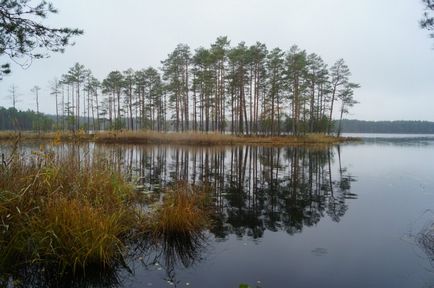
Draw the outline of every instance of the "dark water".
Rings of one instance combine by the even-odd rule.
[[[402,141],[384,139],[326,149],[311,148],[223,147],[212,148],[159,146],[98,146],[91,144],[79,146],[67,145],[53,148],[59,153],[76,153],[77,157],[90,157],[98,151],[117,163],[116,168],[125,173],[140,189],[141,194],[151,190],[158,197],[161,187],[181,179],[194,183],[206,183],[214,187],[214,200],[217,213],[212,229],[204,234],[204,239],[196,239],[185,247],[176,247],[169,251],[153,251],[131,252],[129,269],[119,269],[113,280],[100,286],[142,287],[238,287],[242,282],[257,287],[434,287],[434,267],[416,240],[417,234],[434,219],[434,189],[434,142],[429,139],[406,139]],[[27,151],[38,148],[29,144]]]

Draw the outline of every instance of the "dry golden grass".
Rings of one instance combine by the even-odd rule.
[[[64,266],[72,266],[73,270],[79,269],[83,269],[88,265],[96,265],[109,266],[122,257],[124,247],[122,236],[127,234],[128,225],[121,225],[126,212],[124,208],[109,214],[101,208],[97,208],[92,206],[88,203],[72,199],[59,198],[51,200],[42,211],[40,215],[34,215],[31,219],[29,225],[30,233],[34,242],[33,246],[38,247],[37,253],[42,261],[54,261]]]
[[[275,146],[323,144],[329,145],[342,143],[350,141],[359,140],[348,137],[339,137],[320,134],[309,134],[298,136],[286,135],[288,136],[262,136],[252,135],[240,136],[227,134],[213,133],[182,132],[178,133],[172,132],[168,133],[152,131],[111,131],[86,134],[83,130],[75,133],[69,132],[58,132],[40,133],[42,134],[27,132],[22,133],[8,132],[0,132],[0,140],[12,140],[18,137],[22,140],[47,140],[55,142],[68,141],[73,141],[77,142],[84,141],[94,141],[100,143],[135,144],[167,144],[190,145],[237,145],[241,144]]]
[[[131,185],[125,181],[122,175],[112,171],[108,163],[97,158],[93,162],[87,161],[78,162],[75,158],[58,159],[51,153],[37,154],[27,159],[21,159],[18,153],[13,155],[7,165],[0,164],[0,268],[18,264],[32,265],[36,263],[43,265],[54,265],[62,270],[85,271],[87,266],[111,269],[115,265],[125,262],[123,258],[126,253],[126,245],[144,237],[164,249],[166,255],[175,255],[183,261],[188,261],[190,255],[196,250],[204,231],[210,224],[210,217],[207,190],[200,186],[192,186],[184,182],[177,183],[164,191],[164,201],[147,215],[137,210],[137,195]]]
[[[173,267],[178,261],[187,267],[197,260],[205,239],[204,231],[211,225],[211,213],[208,196],[211,195],[205,186],[193,186],[185,182],[179,182],[174,185],[165,189],[164,194],[164,200],[159,207],[155,209],[145,223],[145,229],[143,230],[150,238],[157,249],[162,249],[163,254],[167,267]]]
[[[123,258],[124,244],[129,233],[136,225],[138,215],[129,203],[133,197],[133,188],[119,175],[111,171],[107,165],[99,163],[79,163],[73,159],[57,160],[51,154],[37,157],[31,160],[14,157],[7,167],[0,167],[0,266],[20,263],[52,263],[63,268],[84,269],[89,265],[107,266]]]
[[[216,133],[198,133],[194,132],[172,133],[162,133],[151,131],[127,131],[123,132],[102,132],[95,135],[95,141],[102,143],[118,143],[141,144],[169,144],[192,145],[233,145],[242,144],[265,145],[289,145],[312,144],[337,144],[353,140],[352,138],[329,136],[322,134],[308,134],[301,136],[256,136],[252,135],[240,136]]]
[[[79,141],[89,141],[93,139],[94,135],[85,133],[85,132],[81,130],[76,132],[43,132],[39,133],[35,132],[26,132],[4,131],[0,131],[0,140],[14,140],[18,138],[22,141],[25,140],[46,140]]]
[[[181,238],[187,236],[193,236],[200,233],[210,225],[210,214],[209,210],[207,189],[201,186],[193,186],[185,182],[179,182],[174,185],[165,189],[164,194],[164,200],[160,207],[154,210],[151,216],[148,220],[148,228],[154,239],[160,239]]]

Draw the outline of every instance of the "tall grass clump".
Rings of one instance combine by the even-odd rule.
[[[208,210],[209,206],[208,194],[202,186],[194,186],[182,181],[164,189],[164,199],[161,205],[153,211],[152,215],[149,220],[152,233],[155,238],[178,236],[200,232],[209,225],[209,218],[210,214]]]
[[[0,267],[18,264],[40,264],[57,266],[61,269],[84,270],[90,265],[104,268],[123,260],[125,244],[137,221],[137,214],[130,202],[133,198],[133,189],[120,175],[112,171],[108,163],[99,159],[92,161],[80,161],[75,156],[61,160],[50,154],[39,154],[26,159],[15,156],[9,164],[0,167]]]
[[[211,226],[211,218],[209,192],[205,186],[195,186],[181,181],[167,188],[163,191],[164,199],[160,205],[151,212],[151,216],[147,220],[146,228],[152,241],[163,250],[166,263],[169,267],[174,265],[177,261],[181,261],[187,268],[197,257],[205,239],[204,231]]]

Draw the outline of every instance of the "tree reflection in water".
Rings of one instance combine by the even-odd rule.
[[[206,147],[196,148],[165,146],[128,146],[124,147],[100,146],[99,149],[105,151],[115,163],[122,163],[121,169],[128,174],[131,179],[137,178],[141,187],[147,191],[153,191],[158,195],[160,188],[180,180],[185,180],[191,183],[203,183],[213,187],[213,196],[216,212],[213,228],[209,231],[218,238],[224,238],[233,233],[240,237],[246,235],[255,238],[262,237],[265,230],[275,231],[283,230],[290,234],[301,232],[304,226],[316,225],[325,214],[338,223],[348,208],[346,199],[356,199],[357,195],[351,193],[351,183],[355,180],[346,167],[341,167],[341,148],[274,147],[240,146],[225,148]]]
[[[159,239],[157,246],[147,244],[136,250],[132,249],[130,259],[137,259],[139,254],[142,264],[148,267],[154,263],[164,263],[169,281],[176,283],[176,266],[190,267],[200,260],[205,251],[208,235],[221,240],[227,239],[231,235],[256,239],[264,236],[265,231],[284,231],[289,234],[300,233],[304,227],[318,224],[323,217],[327,216],[338,223],[348,209],[347,199],[356,199],[357,195],[351,192],[351,184],[355,179],[347,168],[341,165],[341,147],[328,148],[239,146],[227,147],[142,146],[136,145],[97,145],[77,146],[66,144],[52,148],[60,155],[73,153],[83,161],[99,152],[130,180],[137,184],[138,189],[157,201],[161,201],[163,188],[180,180],[195,184],[204,184],[212,188],[212,197],[215,212],[211,229],[200,235]],[[119,282],[117,269],[110,276],[104,277],[104,287],[118,286]]]
[[[21,265],[16,265],[19,263],[14,263],[15,265],[10,265],[7,267],[2,267],[0,271],[0,287],[73,287],[93,287],[97,288],[101,287],[117,287],[121,286],[122,280],[120,276],[122,271],[129,268],[120,265],[116,267],[88,267],[86,271],[63,271],[57,266],[44,263]]]
[[[356,180],[341,163],[341,151],[340,147],[323,149],[317,148],[295,147],[285,148],[246,146],[225,148],[205,147],[197,148],[175,147],[171,146],[145,147],[132,146],[124,148],[122,154],[115,147],[103,146],[112,156],[114,161],[124,163],[123,170],[128,172],[131,179],[138,178],[141,186],[145,191],[154,191],[154,199],[161,199],[160,188],[180,180],[192,183],[211,185],[215,210],[210,234],[218,239],[226,239],[231,233],[239,237],[247,236],[253,238],[263,237],[265,231],[284,231],[289,234],[300,233],[304,226],[316,225],[326,214],[334,221],[339,222],[348,209],[347,199],[356,199],[357,195],[351,193],[351,183]],[[203,238],[166,242],[158,255],[160,260],[151,260],[165,263],[169,281],[175,283],[175,265],[188,267],[197,262],[203,249]]]
[[[138,245],[133,257],[131,259],[137,259],[137,255],[141,255],[138,259],[146,269],[151,270],[153,267],[162,265],[165,271],[167,276],[166,280],[173,285],[179,284],[176,278],[176,268],[180,266],[187,268],[192,266],[199,262],[202,258],[202,253],[206,247],[206,235],[204,230],[200,233],[181,234],[173,235],[167,235],[159,239],[154,239],[150,240],[150,238],[143,239],[142,245]]]
[[[231,147],[200,147],[196,148],[181,146],[98,145],[90,148],[95,153],[102,153],[121,171],[144,191],[152,191],[155,199],[160,199],[161,188],[181,180],[212,186],[216,214],[213,227],[210,232],[218,238],[224,238],[233,233],[240,237],[246,235],[255,238],[262,237],[265,230],[275,231],[282,230],[290,234],[301,232],[304,226],[316,225],[325,214],[338,223],[348,208],[346,199],[356,199],[357,195],[351,193],[351,184],[355,179],[346,168],[341,165],[341,150],[339,146],[332,148],[239,146]],[[81,151],[76,154],[87,154]]]

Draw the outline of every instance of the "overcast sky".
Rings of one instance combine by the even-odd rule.
[[[55,0],[54,3],[60,14],[50,16],[46,22],[53,26],[66,26],[84,29],[85,35],[76,38],[76,45],[68,48],[64,54],[53,54],[49,59],[37,60],[26,70],[13,65],[13,71],[0,82],[0,106],[11,106],[11,101],[6,98],[11,84],[18,86],[21,101],[16,108],[25,109],[34,107],[34,99],[30,92],[31,87],[35,85],[42,87],[40,99],[42,112],[55,113],[54,98],[49,95],[49,82],[55,77],[60,77],[76,62],[83,64],[93,72],[100,80],[113,70],[140,69],[149,66],[160,67],[160,62],[180,43],[186,43],[193,49],[213,43],[218,36],[228,35],[232,46],[243,40],[249,45],[259,41],[265,43],[270,51],[274,46],[286,50],[295,44],[309,53],[316,52],[330,65],[339,58],[344,58],[353,73],[352,80],[361,84],[362,88],[356,91],[356,99],[361,103],[353,108],[348,118],[367,120],[434,120],[434,40],[428,37],[428,32],[420,29],[418,23],[424,10],[420,0],[158,0],[150,1],[144,0]],[[0,63],[10,61],[3,56]]]

